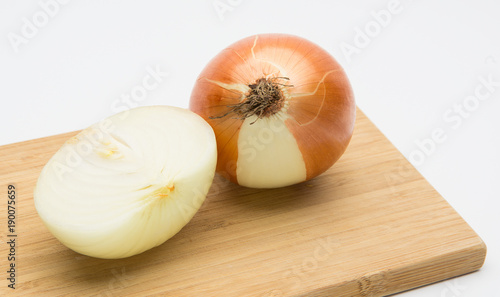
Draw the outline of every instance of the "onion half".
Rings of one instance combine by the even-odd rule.
[[[136,108],[112,116],[86,129],[66,142],[44,167],[39,177],[34,193],[35,206],[42,220],[55,237],[68,247],[79,253],[100,258],[121,258],[138,254],[161,244],[174,235],[189,222],[203,202],[213,179],[216,163],[216,142],[212,129],[201,117],[186,109],[162,106]]]
[[[203,117],[213,128],[217,139],[218,155],[217,171],[233,182],[244,186],[258,188],[270,188],[286,186],[308,180],[326,171],[341,157],[347,147],[353,132],[355,117],[355,101],[349,81],[343,69],[329,53],[312,42],[296,36],[281,34],[265,34],[248,37],[229,46],[212,59],[198,77],[191,96],[190,109]]]

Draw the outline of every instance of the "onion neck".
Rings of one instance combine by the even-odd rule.
[[[231,109],[222,116],[214,117],[209,117],[213,119],[222,118],[228,115],[231,115],[238,119],[242,119],[243,120],[254,115],[258,117],[252,124],[258,119],[261,118],[268,117],[280,111],[283,107],[285,103],[285,96],[283,92],[283,88],[292,87],[292,86],[280,82],[280,80],[289,80],[285,77],[263,78],[256,79],[255,83],[248,85],[250,91],[245,96],[245,97],[240,103],[227,106]]]

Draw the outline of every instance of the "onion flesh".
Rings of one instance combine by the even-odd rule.
[[[215,138],[211,127],[201,118],[189,110],[164,106],[151,106],[132,109],[112,116],[84,130],[66,142],[44,167],[39,177],[34,193],[35,206],[42,220],[55,237],[68,247],[79,253],[100,258],[121,258],[138,254],[161,244],[174,235],[191,219],[204,201],[214,175],[217,155]]]

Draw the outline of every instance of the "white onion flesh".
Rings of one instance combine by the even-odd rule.
[[[86,129],[65,143],[43,168],[34,192],[35,206],[42,220],[55,237],[68,247],[79,253],[100,258],[121,258],[138,254],[161,244],[174,235],[190,221],[203,202],[213,179],[217,158],[216,142],[212,128],[200,117],[189,110],[164,106],[150,106],[137,108],[117,114]]]
[[[255,115],[244,120],[239,133],[238,144],[238,148],[241,154],[237,161],[238,183],[243,186],[257,188],[265,188],[282,187],[287,185],[301,182],[306,179],[306,167],[301,153],[295,138],[283,121],[288,117],[285,113],[281,112],[266,118],[258,119]],[[266,167],[266,171],[261,169]]]

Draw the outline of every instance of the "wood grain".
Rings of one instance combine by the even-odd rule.
[[[0,208],[2,226],[0,295],[73,296],[261,296],[381,296],[399,292],[474,271],[482,267],[486,252],[485,245],[472,229],[407,161],[359,109],[354,136],[346,152],[334,166],[322,175],[308,182],[284,188],[267,190],[248,189],[234,185],[217,176],[206,200],[201,209],[184,229],[164,244],[140,255],[118,260],[103,260],[80,255],[66,248],[51,235],[38,217],[33,203],[32,192],[41,169],[63,142],[77,132],[74,132],[0,147],[0,178],[3,201]],[[16,256],[17,280],[15,291],[7,288],[8,247],[6,243],[7,187],[11,183],[17,188]]]

